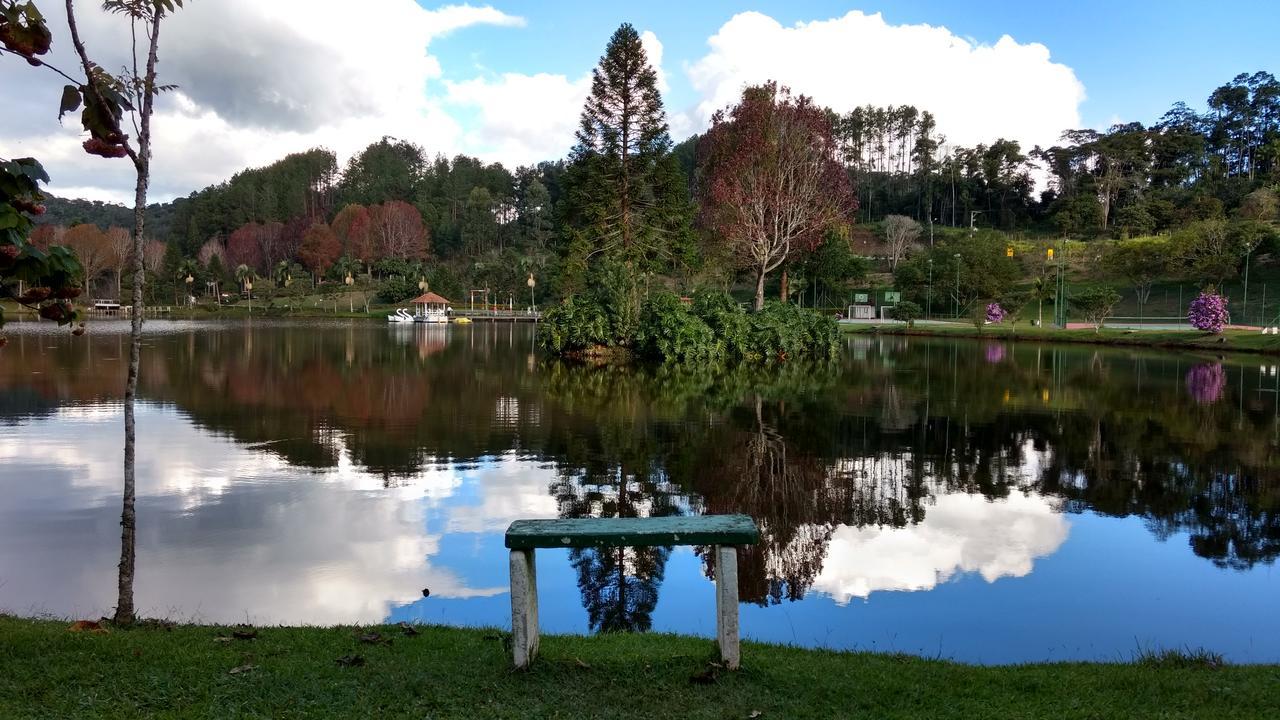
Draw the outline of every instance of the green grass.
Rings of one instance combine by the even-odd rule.
[[[741,671],[721,672],[707,664],[715,657],[711,640],[654,634],[544,637],[541,655],[530,672],[512,672],[502,632],[421,626],[418,636],[404,637],[398,628],[262,628],[255,640],[216,641],[231,634],[227,627],[151,625],[105,633],[69,632],[67,622],[0,617],[0,718],[334,718],[357,717],[400,718],[1130,718],[1272,718],[1280,716],[1280,666],[1237,666],[1165,660],[1094,664],[1073,663],[983,667],[897,655],[819,651],[745,643]],[[392,639],[390,644],[365,644],[357,636],[373,629]],[[336,660],[355,654],[364,664],[344,667]]]
[[[1024,339],[1051,342],[1086,343],[1119,346],[1159,347],[1275,354],[1280,354],[1280,335],[1262,335],[1259,331],[1227,330],[1218,336],[1193,330],[1137,330],[1104,328],[1096,333],[1093,329],[1062,329],[1051,327],[1036,327],[1024,324],[1015,329],[1006,325],[988,326],[979,331],[970,323],[939,323],[917,324],[913,329],[898,323],[841,324],[841,331],[852,333],[1011,339]]]

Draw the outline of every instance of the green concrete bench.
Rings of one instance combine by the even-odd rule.
[[[588,548],[702,545],[712,546],[714,551],[717,618],[717,637],[722,660],[731,669],[739,666],[739,628],[738,615],[737,546],[757,544],[759,532],[753,520],[745,514],[642,518],[520,520],[513,522],[507,530],[505,544],[510,550],[510,569],[514,665],[519,668],[526,668],[536,656],[538,648],[538,607],[534,551],[538,548]]]

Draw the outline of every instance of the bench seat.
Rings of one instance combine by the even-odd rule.
[[[685,516],[638,518],[605,518],[518,520],[512,523],[506,533],[505,543],[508,549],[615,547],[642,547],[688,545],[752,545],[759,541],[759,532],[754,522],[747,515],[720,515],[716,516]]]
[[[596,518],[517,520],[510,525],[504,541],[510,552],[513,660],[516,668],[527,668],[537,655],[539,640],[535,550],[541,548],[590,548],[695,545],[711,546],[715,567],[717,638],[722,660],[727,668],[736,669],[739,665],[737,547],[758,544],[760,532],[752,519],[745,515],[714,515],[638,518]]]

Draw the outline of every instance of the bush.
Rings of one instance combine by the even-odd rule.
[[[643,305],[640,315],[635,345],[636,352],[643,356],[664,360],[689,361],[706,361],[720,359],[723,355],[723,346],[707,323],[688,309],[677,296],[668,292],[661,292],[651,296]]]
[[[760,312],[749,315],[749,334],[746,357],[750,359],[781,360],[808,355],[815,357],[832,357],[838,349],[838,327],[832,318],[794,305],[777,302],[768,302]]]
[[[380,301],[392,304],[401,302],[418,296],[420,292],[418,281],[400,276],[391,276],[379,284],[377,295]]]
[[[1114,289],[1107,287],[1095,287],[1084,291],[1070,299],[1071,304],[1077,307],[1094,326],[1096,331],[1102,327],[1106,319],[1120,300],[1120,296]]]
[[[694,294],[691,310],[693,314],[703,320],[713,332],[721,345],[723,354],[727,357],[740,360],[748,356],[751,344],[750,327],[747,313],[727,292],[716,290],[700,290]]]
[[[919,304],[911,301],[901,301],[891,309],[891,315],[892,319],[908,323],[908,327],[913,327],[916,320],[921,318],[923,314],[923,310]]]
[[[610,331],[610,322],[604,310],[597,301],[588,296],[576,297],[571,296],[562,303],[544,314],[538,328],[537,339],[540,346],[554,354],[562,354],[585,351],[596,347],[613,345],[613,337]]]

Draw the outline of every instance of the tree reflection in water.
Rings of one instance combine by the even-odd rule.
[[[994,500],[1022,493],[1045,497],[1063,511],[1142,517],[1157,538],[1186,534],[1190,551],[1224,568],[1245,570],[1280,556],[1280,375],[1266,358],[1220,359],[1147,351],[1007,344],[994,364],[984,344],[857,337],[835,365],[752,368],[583,366],[530,358],[528,329],[488,325],[433,334],[373,326],[256,323],[252,326],[205,327],[152,337],[143,358],[141,400],[175,405],[206,432],[225,435],[302,467],[329,468],[346,462],[383,477],[388,485],[414,483],[426,468],[462,469],[512,454],[554,466],[557,479],[549,489],[563,517],[633,517],[682,513],[748,513],[761,525],[763,542],[740,556],[740,596],[761,605],[802,598],[823,572],[833,535],[852,529],[920,527],[939,499],[957,493]],[[119,401],[124,353],[120,336],[102,334],[62,345],[17,335],[0,363],[0,422],[16,422],[69,405]],[[575,551],[572,558],[590,625],[596,631],[648,629],[671,550]]]

